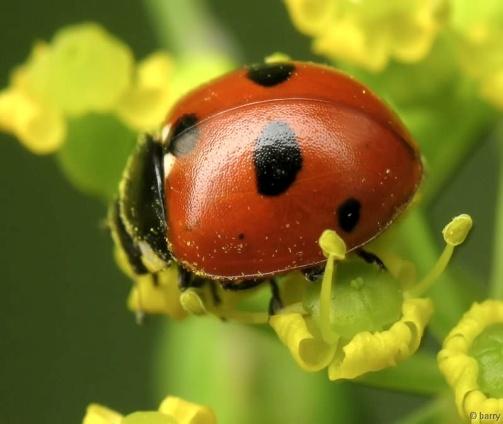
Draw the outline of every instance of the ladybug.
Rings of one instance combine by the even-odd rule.
[[[326,260],[317,242],[324,229],[334,229],[346,243],[348,252],[354,251],[369,261],[380,261],[364,250],[364,246],[386,229],[409,204],[422,180],[423,168],[418,147],[395,113],[366,87],[348,76],[329,67],[303,62],[289,62],[255,65],[236,70],[193,90],[176,104],[168,115],[158,136],[147,135],[141,141],[128,162],[111,215],[116,239],[136,273],[154,273],[176,261],[181,271],[182,285],[204,280],[218,281],[231,288],[244,288],[293,270],[317,270]]]

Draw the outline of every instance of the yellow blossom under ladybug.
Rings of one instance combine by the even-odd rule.
[[[448,335],[443,344],[443,348],[438,355],[438,361],[440,369],[453,389],[457,408],[461,416],[474,422],[494,423],[498,422],[497,417],[503,416],[503,345],[503,301],[497,300],[487,300],[481,303],[475,303]]]
[[[300,367],[307,371],[318,371],[328,367],[328,375],[331,380],[352,379],[369,372],[376,371],[393,366],[406,359],[416,352],[433,311],[433,305],[430,299],[417,297],[426,291],[433,280],[445,269],[455,246],[463,242],[471,228],[471,218],[467,215],[460,215],[452,220],[444,229],[443,233],[446,244],[445,250],[429,274],[412,290],[402,288],[410,284],[409,272],[403,272],[409,267],[409,263],[389,255],[381,255],[389,272],[369,267],[359,276],[364,268],[355,266],[346,257],[346,248],[342,239],[333,231],[325,231],[320,239],[320,245],[327,258],[327,262],[318,298],[287,306],[276,315],[271,317],[270,323],[280,339],[289,349],[293,357]],[[342,274],[335,282],[336,261],[337,272]]]
[[[313,38],[313,49],[316,53],[324,55],[336,60],[343,60],[363,67],[372,71],[382,71],[391,59],[403,62],[417,62],[427,55],[440,29],[446,20],[448,2],[444,0],[393,0],[384,2],[377,0],[352,1],[348,0],[285,0],[293,22],[299,30]]]
[[[232,64],[226,58],[213,55],[199,56],[188,60],[182,59],[176,60],[164,52],[155,52],[136,64],[130,48],[96,23],[84,23],[66,27],[57,32],[50,43],[38,42],[26,63],[18,67],[12,72],[9,86],[0,92],[0,131],[11,133],[35,154],[46,154],[58,150],[65,141],[68,130],[68,120],[93,113],[106,114],[119,117],[126,126],[138,132],[152,131],[158,128],[173,103],[190,88],[229,69]]]
[[[137,412],[124,416],[106,407],[96,404],[92,404],[88,406],[83,422],[83,424],[216,424],[216,418],[212,410],[207,407],[188,402],[180,398],[169,396],[162,403],[157,411],[147,411]]]

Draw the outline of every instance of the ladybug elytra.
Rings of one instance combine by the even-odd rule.
[[[371,257],[362,248],[388,227],[410,202],[421,182],[423,169],[418,148],[396,115],[366,87],[349,77],[328,67],[302,62],[284,62],[246,67],[227,74],[190,92],[172,108],[158,137],[144,136],[128,163],[112,213],[117,242],[126,254],[131,267],[138,274],[156,272],[176,260],[186,281],[194,277],[219,281],[236,288],[246,287],[258,281],[297,269],[305,271],[315,269],[326,261],[318,244],[319,235],[327,228],[335,229],[349,249]]]

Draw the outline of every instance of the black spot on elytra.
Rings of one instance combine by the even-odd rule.
[[[347,232],[351,232],[355,228],[359,221],[360,217],[360,213],[361,205],[359,201],[353,198],[349,198],[341,204],[338,209],[337,213],[339,226],[343,231]]]
[[[178,118],[175,123],[174,123],[167,140],[167,148],[168,152],[173,154],[176,157],[184,155],[190,152],[195,146],[199,137],[199,131],[197,124],[199,120],[195,114],[186,114]]]
[[[302,167],[302,159],[300,147],[295,134],[291,128],[284,122],[275,121],[267,125],[263,130],[256,142],[253,157],[258,193],[268,196],[274,196],[279,195],[287,190],[295,180],[298,173]]]
[[[247,75],[247,77],[255,83],[265,87],[271,87],[281,83],[289,79],[295,71],[295,65],[288,63],[275,63],[273,64],[262,64],[250,66]]]
[[[246,236],[242,233],[240,233],[239,232],[238,237],[239,240],[243,240],[245,237]]]

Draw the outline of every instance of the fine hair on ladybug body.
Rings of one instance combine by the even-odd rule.
[[[418,148],[396,115],[367,88],[351,78],[328,67],[307,63],[291,62],[246,66],[191,91],[172,108],[163,126],[160,137],[145,136],[128,162],[117,200],[111,211],[116,243],[124,250],[134,271],[155,272],[173,261],[182,269],[181,287],[199,284],[201,279],[219,281],[228,289],[246,289],[293,270],[300,270],[314,277],[326,260],[317,242],[324,229],[334,229],[346,243],[349,251],[354,251],[365,260],[382,265],[381,260],[365,250],[365,245],[376,237],[398,217],[411,201],[421,182],[423,169]],[[275,300],[278,291],[271,285]]]

